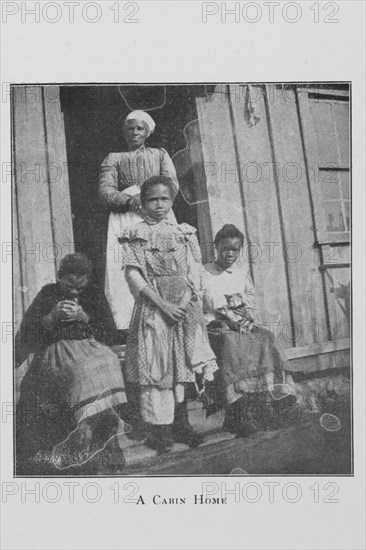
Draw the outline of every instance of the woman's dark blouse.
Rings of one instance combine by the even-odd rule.
[[[116,327],[107,301],[102,290],[95,286],[90,284],[79,297],[79,303],[89,318],[88,324],[77,322],[65,323],[59,322],[50,329],[46,329],[42,324],[42,320],[53,308],[60,301],[68,298],[62,294],[61,286],[57,283],[44,286],[35,298],[25,314],[15,340],[15,353],[16,365],[20,365],[25,359],[29,353],[41,352],[51,344],[61,340],[79,340],[93,338],[107,345],[113,345],[116,341]]]

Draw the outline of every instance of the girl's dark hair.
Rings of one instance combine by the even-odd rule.
[[[146,180],[142,184],[140,196],[141,204],[144,205],[148,191],[157,185],[163,185],[170,189],[169,190],[172,200],[174,200],[176,193],[176,187],[172,179],[166,176],[153,176]]]
[[[58,272],[58,277],[61,278],[66,275],[71,275],[69,274],[78,275],[87,275],[88,278],[90,278],[92,274],[92,263],[87,257],[80,253],[76,253],[74,254],[69,254],[62,258]]]
[[[244,244],[244,237],[243,233],[234,225],[232,224],[225,224],[217,233],[214,240],[214,244],[216,248],[217,248],[221,241],[228,238],[238,238],[240,241],[242,247]]]

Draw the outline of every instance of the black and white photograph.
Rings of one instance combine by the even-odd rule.
[[[365,213],[365,41],[366,4],[359,0],[314,1],[88,0],[4,0],[0,6],[1,46],[1,297],[0,546],[6,550],[361,550],[365,548]]]
[[[16,476],[191,475],[282,475],[352,475],[352,365],[350,352],[351,312],[351,165],[350,122],[351,84],[346,82],[308,83],[240,83],[128,85],[12,85],[13,187],[15,365],[16,369],[15,470]]]

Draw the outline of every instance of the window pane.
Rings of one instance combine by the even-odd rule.
[[[341,165],[349,165],[349,105],[341,103],[334,103],[334,112],[336,131],[340,152]]]
[[[349,199],[350,195],[349,172],[342,172],[340,173],[342,188],[342,194],[344,199]]]
[[[341,166],[349,166],[349,103],[329,100],[310,100],[310,109],[312,113],[316,132],[318,145],[320,164],[324,165],[331,163]]]
[[[320,173],[320,179],[322,187],[322,194],[324,200],[332,200],[341,199],[339,173],[335,171],[329,170],[331,171],[324,171],[320,170],[319,175]]]
[[[313,116],[317,138],[320,164],[325,165],[332,164],[338,166],[340,165],[339,150],[333,110],[333,104],[325,101],[314,100],[316,101],[310,101],[310,106]]]
[[[332,232],[341,232],[346,230],[345,226],[342,212],[341,203],[336,201],[332,202],[326,202],[322,204],[325,210],[327,229],[327,231]]]

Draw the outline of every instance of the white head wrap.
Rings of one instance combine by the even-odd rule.
[[[140,110],[136,110],[129,113],[125,120],[125,124],[128,120],[139,120],[145,122],[149,128],[150,134],[154,131],[155,127],[155,123],[151,116],[147,113],[144,111]]]

